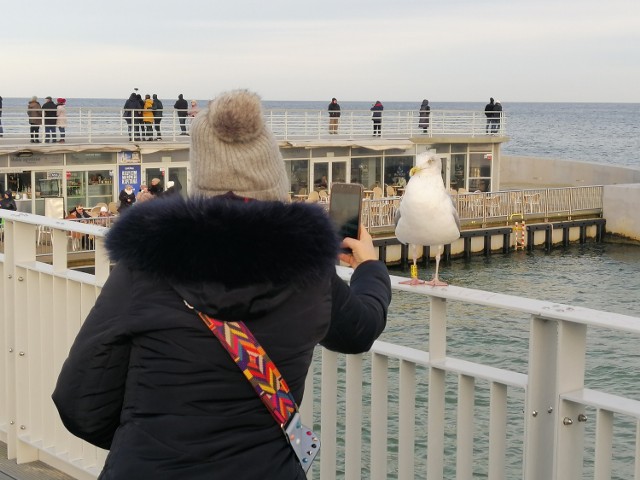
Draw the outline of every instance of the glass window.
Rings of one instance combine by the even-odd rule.
[[[35,173],[35,198],[63,197],[62,186],[62,176],[60,171],[52,172],[43,172],[39,171]]]
[[[461,188],[466,188],[466,154],[451,154],[451,160],[452,176],[450,182],[453,189],[457,190]]]
[[[87,172],[88,179],[87,194],[87,200],[84,202],[86,207],[90,208],[99,203],[108,203],[112,201],[114,197],[113,186],[113,178],[111,170],[91,170]]]
[[[390,185],[404,187],[409,179],[409,172],[413,165],[413,157],[409,156],[404,157],[385,157],[385,184]]]
[[[309,160],[285,160],[285,168],[290,184],[290,191],[297,195],[303,188],[307,194],[308,193],[309,169]]]
[[[331,183],[337,182],[342,183],[346,183],[346,177],[347,167],[346,169],[347,162],[341,161],[336,162],[332,162],[331,166],[332,174],[331,179]]]
[[[67,179],[67,206],[69,211],[79,205],[85,205],[86,201],[86,184],[87,172],[83,171],[77,171],[75,172],[67,171],[66,175]]]
[[[469,191],[482,191],[480,192],[490,191],[491,181],[490,183],[491,171],[491,154],[473,153],[469,155]]]
[[[318,191],[328,189],[329,182],[328,178],[329,174],[329,162],[315,162],[313,165],[313,178],[314,190]]]
[[[491,177],[491,155],[475,153],[469,155],[470,166],[470,170],[469,177]]]
[[[368,157],[366,158],[358,158],[352,159],[351,166],[351,183],[360,183],[367,189],[371,189],[376,186],[381,186],[382,178],[381,180],[382,173],[381,171],[382,157]]]

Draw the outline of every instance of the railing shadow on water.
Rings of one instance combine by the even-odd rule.
[[[307,383],[302,417],[321,432],[322,450],[309,478],[387,479],[464,478],[473,477],[576,480],[589,477],[632,479],[639,448],[637,439],[640,416],[640,387],[633,376],[640,366],[636,347],[640,333],[640,318],[461,287],[410,286],[399,283],[405,278],[390,276],[394,293],[387,329],[368,354],[343,356],[318,347]],[[0,365],[0,381],[5,395],[0,396],[0,439],[8,444],[9,457],[22,462],[40,459],[78,478],[96,478],[107,453],[72,437],[61,425],[50,397],[57,375],[82,322],[94,304],[110,272],[110,263],[104,251],[104,227],[53,220],[35,215],[3,211],[5,251],[0,257],[2,303],[0,329],[4,360]],[[63,241],[71,230],[95,236],[95,275],[68,269],[69,251]],[[38,225],[50,228],[54,245],[51,264],[38,261],[35,247]],[[616,374],[595,377],[592,371],[611,362]],[[337,266],[338,274],[348,282],[353,270]]]

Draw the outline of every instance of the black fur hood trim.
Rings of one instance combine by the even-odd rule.
[[[169,282],[206,283],[213,282],[232,288],[254,284],[286,285],[294,282],[303,287],[320,279],[335,267],[339,242],[328,216],[320,206],[301,203],[284,204],[280,202],[246,201],[237,198],[219,197],[210,198],[196,197],[185,199],[178,195],[155,199],[129,208],[112,227],[106,237],[106,247],[112,260],[157,277],[166,278]]]

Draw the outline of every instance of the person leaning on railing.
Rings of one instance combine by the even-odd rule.
[[[225,349],[199,317],[196,310],[221,322],[243,322],[274,362],[298,404],[302,401],[306,378],[316,344],[342,353],[366,352],[384,329],[391,296],[390,280],[385,264],[377,260],[370,235],[363,229],[361,240],[349,239],[342,242],[352,253],[339,254],[340,241],[327,215],[319,205],[288,202],[289,184],[278,145],[264,121],[258,95],[242,90],[222,94],[194,119],[191,129],[190,165],[195,195],[186,199],[179,195],[163,196],[130,209],[113,225],[104,242],[115,266],[83,325],[60,372],[53,398],[65,426],[76,436],[110,451],[100,479],[258,479],[303,480],[307,478],[283,431]],[[338,257],[354,268],[349,285],[339,278],[334,267]]]

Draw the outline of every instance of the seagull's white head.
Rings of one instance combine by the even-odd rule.
[[[410,176],[418,175],[420,176],[437,174],[440,175],[442,167],[441,164],[441,160],[436,154],[427,152],[422,153],[417,155],[416,160],[416,166],[412,168],[410,172]]]

